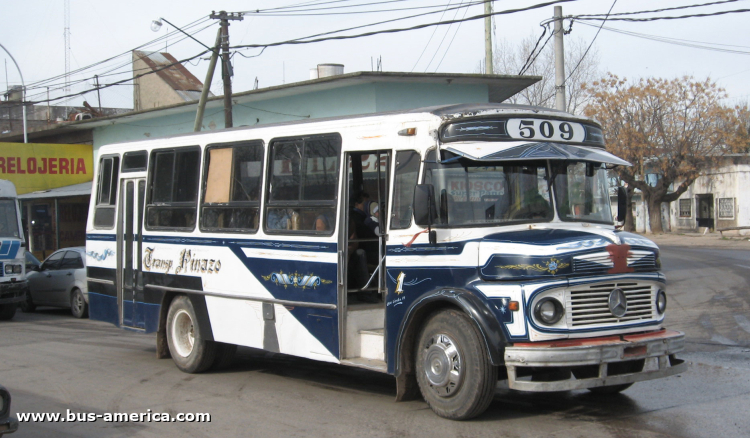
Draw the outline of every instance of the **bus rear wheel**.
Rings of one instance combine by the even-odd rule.
[[[497,368],[491,364],[478,329],[464,313],[454,310],[444,310],[431,317],[418,336],[415,366],[417,370],[417,380],[424,399],[435,413],[442,417],[455,420],[465,420],[479,415],[485,411],[493,399],[497,380]]]
[[[181,371],[188,373],[199,373],[205,371],[214,363],[216,352],[216,344],[212,341],[202,339],[200,327],[193,305],[187,296],[178,296],[171,302],[168,314],[166,327],[168,347],[174,362]]]

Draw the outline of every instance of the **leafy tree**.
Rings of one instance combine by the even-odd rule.
[[[716,165],[723,155],[747,148],[747,124],[741,123],[742,108],[731,108],[721,104],[727,93],[709,79],[697,81],[690,77],[668,79],[648,78],[630,82],[611,74],[584,87],[591,99],[585,110],[585,114],[596,119],[602,124],[609,151],[631,162],[633,167],[621,166],[615,169],[620,178],[633,188],[640,190],[647,205],[650,225],[652,233],[661,233],[663,229],[660,208],[661,204],[672,202],[679,198],[705,169]],[[656,173],[656,181],[644,176]]]

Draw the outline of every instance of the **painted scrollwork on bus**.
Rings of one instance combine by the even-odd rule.
[[[311,274],[300,274],[296,272],[291,274],[284,273],[282,270],[278,272],[274,272],[267,276],[261,276],[266,281],[270,281],[279,286],[283,286],[286,288],[290,286],[303,289],[310,288],[315,288],[323,284],[331,284],[333,281],[323,279],[318,276]]]

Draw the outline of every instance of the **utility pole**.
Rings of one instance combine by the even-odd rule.
[[[555,62],[555,106],[557,110],[566,111],[566,106],[564,50],[563,34],[563,29],[562,6],[554,6],[554,40]]]
[[[100,94],[100,87],[98,77],[98,75],[94,75],[96,83],[97,94],[98,100],[98,105],[100,113],[102,113],[101,101]]]
[[[485,73],[489,75],[494,74],[493,63],[492,38],[492,18],[491,13],[492,9],[491,4],[491,0],[485,0],[484,4],[485,20]]]
[[[222,74],[224,93],[224,102],[225,128],[229,128],[233,126],[232,113],[232,97],[231,78],[232,74],[229,54],[229,34],[228,29],[230,20],[243,20],[243,15],[240,13],[228,13],[225,11],[220,11],[218,14],[212,11],[210,18],[221,20],[221,38]]]
[[[209,65],[199,101],[198,108],[194,125],[194,131],[197,132],[201,131],[205,108],[206,103],[211,84],[213,80],[213,76],[219,52],[219,48],[222,36],[222,31],[220,28],[217,34],[216,41],[213,47]]]

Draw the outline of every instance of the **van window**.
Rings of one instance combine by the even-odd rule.
[[[415,187],[417,182],[420,165],[420,155],[414,151],[401,151],[396,153],[396,160],[393,201],[393,209],[391,223],[391,229],[404,229],[411,227],[412,215],[412,206]]]
[[[262,141],[251,141],[227,145],[209,146],[206,152],[206,173],[204,194],[201,206],[201,230],[223,232],[236,231],[255,232],[258,228],[260,189],[264,150]]]
[[[335,227],[336,206],[338,187],[341,140],[337,134],[324,136],[306,137],[273,141],[270,147],[271,154],[264,229],[270,233],[307,234],[316,234],[331,235]]]
[[[200,150],[196,147],[153,151],[151,155],[150,184],[147,197],[146,216],[146,229],[155,229],[191,230],[195,228],[199,180]]]
[[[100,159],[99,170],[99,177],[97,182],[96,201],[96,205],[94,215],[94,226],[97,228],[114,228],[115,217],[119,163],[119,156],[104,156]]]

